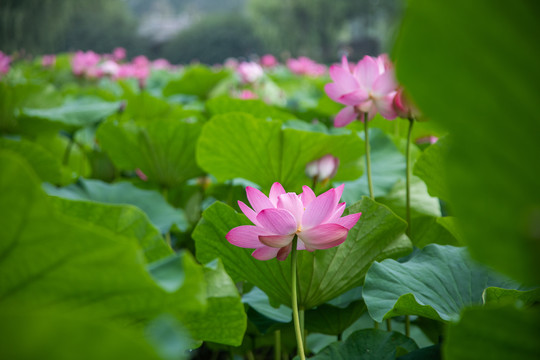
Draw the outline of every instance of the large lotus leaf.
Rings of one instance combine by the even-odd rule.
[[[299,190],[302,185],[311,183],[310,179],[305,175],[305,168],[306,164],[327,154],[332,154],[340,159],[340,167],[353,167],[357,162],[363,151],[362,141],[355,134],[341,135],[330,135],[322,133],[298,130],[289,128],[283,129],[280,121],[268,121],[255,118],[249,114],[235,113],[214,116],[204,127],[200,137],[197,149],[197,158],[200,166],[221,181],[237,178],[242,178],[256,183],[265,188],[269,188],[274,182],[278,181],[289,191]],[[336,178],[340,177],[339,168]]]
[[[426,0],[413,0],[408,5],[395,54],[399,60],[396,64],[397,77],[408,90],[414,101],[426,115],[448,129],[453,137],[453,147],[447,158],[447,182],[453,212],[461,221],[464,236],[473,257],[526,284],[540,285],[540,234],[538,227],[540,216],[540,198],[538,148],[538,136],[540,128],[536,95],[540,76],[536,59],[540,57],[538,38],[537,3],[532,1],[522,1],[509,4],[487,0],[470,1],[464,0],[437,2]]]
[[[505,279],[471,260],[465,248],[430,244],[417,253],[406,262],[402,263],[389,259],[372,265],[367,274],[363,290],[363,296],[370,314],[374,320],[378,321],[400,315],[417,315],[441,321],[454,321],[458,319],[461,310],[466,306],[483,303],[482,294],[486,288],[494,286],[505,288],[517,288],[517,285]]]
[[[261,314],[268,318],[276,322],[287,323],[292,322],[292,312],[291,308],[283,305],[281,305],[278,307],[273,307],[270,303],[268,296],[263,291],[256,287],[254,287],[251,291],[247,293],[242,296],[242,301],[247,304]]]
[[[428,191],[431,195],[446,200],[450,200],[447,186],[448,177],[445,160],[450,152],[450,139],[446,136],[427,148],[414,164],[413,173],[420,178],[426,183]]]
[[[342,245],[326,250],[318,250],[312,253],[305,251],[299,252],[298,260],[299,288],[299,306],[308,309],[324,303],[361,284],[368,268],[373,260],[402,255],[410,250],[410,241],[403,234],[406,224],[386,207],[365,198],[347,210],[351,213],[363,212],[358,224],[349,233],[347,240]],[[192,235],[195,240],[198,259],[204,263],[220,257],[227,271],[235,281],[246,280],[263,290],[270,298],[282,304],[290,305],[290,257],[285,261],[272,260],[260,261],[251,256],[253,250],[236,247],[227,242],[225,236],[232,228],[250,223],[244,215],[236,213],[233,209],[217,201],[203,212],[202,218]]]
[[[149,182],[164,187],[169,188],[182,183],[189,179],[203,174],[195,162],[195,147],[201,128],[200,124],[171,119],[161,119],[150,122],[139,123],[125,122],[120,123],[110,119],[101,125],[97,132],[97,138],[103,149],[110,157],[116,166],[124,170],[131,170],[140,169],[147,177]]]
[[[24,139],[14,140],[4,138],[0,138],[0,149],[6,149],[15,152],[24,158],[29,164],[42,181],[46,181],[56,184],[60,183],[62,178],[62,166],[59,160],[52,156],[48,151],[38,144]]]
[[[272,119],[288,120],[297,118],[295,116],[283,110],[277,108],[257,99],[250,100],[234,99],[226,96],[222,96],[211,99],[206,102],[206,105],[212,116],[234,112],[239,112],[246,113],[258,118],[265,119],[269,118]]]
[[[168,291],[156,283],[147,270],[141,248],[136,237],[121,235],[102,226],[58,211],[40,187],[40,182],[22,158],[4,152],[0,156],[0,187],[2,195],[0,199],[0,226],[3,232],[0,242],[0,303],[2,307],[16,304],[32,309],[61,303],[71,308],[84,308],[102,318],[123,318],[135,321],[146,320],[164,312],[172,313],[180,318],[186,313],[192,311],[202,311],[206,302],[203,272],[188,253],[178,254],[185,277],[180,287],[175,291]]]
[[[405,158],[392,141],[390,137],[377,128],[373,128],[369,130],[369,136],[371,160],[372,183],[375,197],[385,196],[392,188],[399,179],[405,180]],[[348,203],[353,203],[361,199],[362,196],[368,196],[369,194],[366,172],[359,178],[352,181],[345,182],[346,185],[344,190],[343,199]],[[360,161],[365,164],[365,157],[362,157]]]
[[[430,196],[427,191],[426,185],[418,178],[412,175],[411,180],[411,219],[410,236],[411,240],[416,247],[423,247],[430,243],[435,243],[443,245],[459,245],[460,243],[455,237],[453,233],[440,223],[441,218],[441,207],[438,199]],[[399,180],[392,189],[386,196],[377,198],[377,201],[387,206],[403,219],[406,219],[406,187],[404,181]]]
[[[65,309],[51,309],[29,310],[24,307],[0,307],[0,346],[2,350],[2,357],[6,359],[25,359],[66,360],[70,359],[91,360],[99,359],[112,360],[127,358],[135,360],[158,360],[162,359],[157,352],[148,342],[143,340],[141,332],[134,329],[111,322],[95,319],[91,313],[74,313]]]
[[[228,71],[221,71],[215,72],[205,66],[198,65],[187,68],[180,79],[171,80],[163,89],[163,95],[167,97],[173,95],[178,94],[195,95],[201,98],[206,98],[212,89],[222,80],[228,75]]]
[[[150,93],[144,91],[137,94],[136,93],[128,92],[125,97],[127,102],[123,115],[129,117],[133,118],[152,119],[166,116],[170,111],[172,106],[165,100],[151,95]]]
[[[446,338],[443,344],[443,358],[450,360],[474,360],[479,359],[502,360],[510,359],[535,360],[540,358],[540,344],[538,340],[540,333],[540,313],[539,309],[519,310],[513,307],[494,308],[486,307],[480,308],[476,307],[464,310],[459,323],[449,325]]]
[[[458,219],[452,216],[446,216],[444,217],[440,217],[436,219],[437,223],[444,227],[448,232],[452,234],[452,235],[460,245],[464,245],[463,234]]]
[[[4,81],[0,83],[0,133],[14,133],[19,132],[17,116],[21,109],[26,106],[33,107],[47,107],[54,106],[61,103],[60,95],[54,91],[54,86],[44,86],[40,84],[28,83],[11,84]]]
[[[190,330],[193,337],[208,341],[234,346],[239,346],[242,342],[247,324],[247,317],[240,297],[237,288],[225,270],[220,260],[204,266],[204,273],[207,286],[207,297],[208,305],[206,310],[203,314],[194,312],[187,314],[182,320]]]
[[[524,290],[506,289],[495,287],[490,287],[484,290],[483,299],[486,304],[494,303],[503,304],[513,304],[517,303],[521,305],[529,305],[534,304],[540,302],[540,288],[529,290]]]
[[[368,329],[370,330],[359,330],[350,335],[345,342],[337,342],[331,345],[312,358],[315,360],[347,360],[351,359],[366,360],[394,360],[398,354],[404,351],[415,351],[418,347],[413,340],[400,333],[380,330]]]
[[[135,119],[143,121],[153,121],[160,118],[183,119],[191,117],[199,118],[201,115],[200,111],[195,110],[184,109],[181,105],[173,103],[172,101],[167,101],[160,97],[153,96],[153,95],[146,91],[138,93],[127,91],[127,94],[123,96],[127,102],[125,109],[120,117],[123,119]]]
[[[153,319],[145,328],[145,337],[148,341],[155,348],[163,360],[183,360],[189,358],[190,351],[197,345],[193,340],[191,336],[184,326],[177,321],[174,317],[169,314],[165,314]]]
[[[73,184],[67,187],[61,188],[50,186],[44,186],[48,194],[74,200],[86,200],[103,203],[118,204],[126,204],[133,205],[144,211],[154,226],[162,233],[169,231],[172,225],[177,225],[180,230],[185,231],[187,227],[187,220],[184,212],[171,206],[163,197],[160,193],[154,190],[146,190],[140,189],[128,182],[120,182],[112,184],[107,183],[97,180],[86,179],[80,178],[77,184]]]
[[[253,287],[253,289],[247,293],[243,294],[242,298],[242,302],[249,305],[247,309],[247,313],[249,324],[253,324],[260,334],[267,334],[277,330],[292,328],[292,311],[290,307],[281,304],[277,307],[272,306],[268,297],[263,291],[256,287]]]
[[[172,250],[165,242],[160,233],[150,222],[147,216],[138,207],[127,205],[115,205],[83,201],[71,200],[53,196],[50,200],[52,205],[61,213],[68,214],[72,217],[98,224],[102,227],[106,228],[118,235],[137,238],[140,246],[143,250],[147,262],[153,262],[172,254]]]
[[[23,108],[18,116],[20,125],[26,132],[30,132],[37,133],[38,130],[53,130],[64,129],[69,131],[73,131],[79,128],[94,124],[117,112],[121,106],[121,102],[110,102],[97,98],[87,97],[76,99],[68,99],[62,105],[58,107],[42,109]]]

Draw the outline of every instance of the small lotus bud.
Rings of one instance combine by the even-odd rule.
[[[329,179],[335,176],[339,165],[339,159],[331,155],[332,154],[327,154],[321,158],[313,161],[306,165],[306,173],[308,177],[315,178],[321,181]]]

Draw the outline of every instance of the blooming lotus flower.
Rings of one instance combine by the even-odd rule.
[[[247,83],[252,83],[262,77],[264,73],[262,67],[258,64],[254,62],[241,62],[236,69],[241,78],[242,82]]]
[[[96,67],[101,59],[100,55],[92,51],[85,52],[81,51],[77,51],[73,57],[71,61],[72,69],[73,73],[78,76],[85,75],[92,77],[98,77],[99,70]]]
[[[100,67],[103,73],[112,76],[116,76],[120,69],[120,67],[115,61],[111,60],[107,60],[100,65]]]
[[[55,65],[56,61],[56,55],[43,55],[42,60],[42,66],[45,67],[51,67]]]
[[[306,165],[306,172],[307,176],[311,178],[315,178],[321,181],[329,179],[335,176],[339,165],[339,158],[333,156],[329,154],[319,159],[314,160]]]
[[[150,66],[150,61],[147,57],[143,55],[139,55],[132,60],[133,65],[137,66],[138,67],[146,67]]]
[[[113,51],[113,59],[117,61],[121,61],[121,60],[125,59],[126,55],[126,49],[121,47],[116,47]]]
[[[325,86],[325,90],[329,97],[335,101],[348,106],[339,112],[335,119],[335,126],[340,127],[345,126],[356,119],[360,113],[367,113],[370,121],[378,111],[384,117],[389,120],[394,119],[397,115],[393,105],[393,100],[396,93],[397,87],[393,69],[387,55],[382,55],[377,58],[366,56],[355,66],[352,72],[345,56],[342,59],[342,65],[332,65],[329,72],[333,82]]]
[[[149,62],[140,61],[133,64],[121,64],[113,78],[115,79],[130,78],[134,78],[138,80],[140,88],[144,88],[146,81],[150,74]]]
[[[325,74],[326,70],[326,66],[317,63],[311,59],[303,56],[302,56],[297,59],[292,58],[287,60],[287,66],[291,72],[300,75],[317,76],[321,76]]]
[[[161,70],[165,70],[172,69],[172,66],[168,60],[161,58],[157,59],[152,62],[152,68],[154,69]]]
[[[339,203],[343,190],[344,185],[331,189],[317,197],[308,185],[303,187],[303,192],[299,195],[291,192],[286,193],[282,185],[276,182],[272,186],[268,197],[258,190],[249,186],[245,189],[252,209],[239,200],[238,206],[254,225],[245,225],[234,228],[227,233],[226,238],[231,244],[239,247],[256,249],[252,254],[257,260],[268,260],[275,258],[282,261],[286,259],[292,248],[293,236],[298,235],[297,249],[312,251],[319,249],[326,249],[337,246],[345,241],[349,231],[359,220],[361,213],[353,214],[341,217],[345,207],[345,203]]]
[[[272,55],[270,54],[266,54],[261,57],[261,65],[268,68],[275,67],[278,63],[277,59]]]
[[[5,74],[9,71],[10,67],[11,57],[1,51],[0,52],[0,75]]]

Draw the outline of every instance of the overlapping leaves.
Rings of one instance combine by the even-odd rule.
[[[0,187],[4,195],[0,200],[1,223],[4,233],[0,242],[0,273],[3,279],[0,285],[0,302],[3,307],[23,307],[29,310],[56,305],[77,311],[81,309],[97,319],[122,319],[129,322],[147,321],[164,312],[172,314],[186,325],[196,339],[215,339],[233,345],[240,343],[245,327],[242,304],[234,286],[223,270],[218,267],[204,271],[186,251],[152,264],[148,270],[143,255],[143,249],[151,260],[170,254],[170,250],[163,249],[156,253],[156,244],[162,240],[143,214],[137,208],[87,203],[58,199],[55,206],[40,188],[39,181],[22,159],[12,153],[4,152],[0,154]],[[191,316],[198,316],[202,323],[209,323],[217,306],[225,316],[237,318],[235,323],[214,318],[212,327],[202,328],[188,322]],[[95,225],[92,221],[92,216],[101,222]]]
[[[363,152],[362,141],[355,134],[339,135],[332,135],[289,128],[283,129],[280,121],[271,120],[265,121],[244,113],[230,113],[228,114],[215,116],[205,125],[200,137],[197,149],[197,158],[200,166],[221,181],[237,178],[243,178],[256,183],[265,188],[270,188],[271,184],[277,181],[290,191],[299,190],[302,185],[310,182],[305,173],[306,164],[327,154],[332,154],[340,159],[340,168],[335,179],[357,178],[361,172],[356,163]]]
[[[405,86],[424,113],[450,131],[455,145],[446,160],[447,185],[452,198],[451,208],[460,219],[466,242],[474,257],[518,280],[531,285],[540,285],[540,247],[538,227],[540,197],[537,135],[540,131],[536,95],[536,89],[540,78],[535,60],[540,54],[537,45],[536,5],[532,1],[515,3],[511,6],[486,0],[471,1],[434,2],[426,0],[410,1],[395,53],[398,59],[396,72],[401,83]]]
[[[130,204],[136,206],[145,212],[152,224],[162,233],[168,232],[173,224],[177,226],[181,230],[187,229],[187,221],[184,212],[169,205],[160,193],[154,190],[146,190],[140,189],[128,182],[119,182],[114,184],[110,184],[97,180],[86,179],[80,178],[77,183],[63,188],[58,188],[51,186],[45,186],[48,194],[74,200],[85,200],[97,202],[116,204]]]
[[[371,316],[377,321],[400,315],[417,315],[441,321],[451,321],[458,320],[461,309],[474,304],[482,304],[484,290],[489,287],[514,288],[519,288],[519,286],[471,260],[465,248],[461,248],[432,244],[427,246],[406,262],[402,263],[389,259],[379,263],[374,263],[368,271],[363,291],[363,296]]]
[[[156,184],[162,187],[169,188],[182,183],[189,179],[203,174],[195,162],[195,145],[201,129],[201,125],[197,123],[189,123],[185,121],[174,119],[163,119],[150,122],[118,122],[113,118],[101,125],[97,133],[97,138],[104,151],[109,155],[116,166],[124,170],[133,170],[140,169],[147,177],[149,182]]]

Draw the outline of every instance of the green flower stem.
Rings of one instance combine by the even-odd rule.
[[[379,323],[376,321],[374,321],[374,329],[379,329]]]
[[[370,148],[369,140],[368,121],[368,113],[364,113],[364,120],[365,142],[365,147],[366,165],[367,177],[369,190],[369,194],[371,199],[374,199],[374,194],[372,180],[371,175],[371,171]]]
[[[165,240],[168,246],[172,249],[171,237],[170,230],[168,230],[165,234]],[[167,187],[163,187],[162,192],[162,194],[165,200],[168,202],[168,189]]]
[[[254,354],[253,354],[252,350],[248,350],[246,354],[247,359],[250,360],[255,360]]]
[[[392,328],[391,319],[387,319],[386,321],[387,325],[387,330],[388,332],[392,331]]]
[[[411,160],[410,156],[411,138],[412,131],[414,123],[414,118],[410,117],[409,119],[409,124],[407,137],[406,152],[406,217],[407,225],[406,234],[410,239],[411,233],[411,217],[410,194],[411,172]],[[405,332],[406,336],[410,336],[410,319],[409,315],[405,315]]]
[[[299,355],[301,360],[305,360],[304,348],[303,341],[303,337],[300,326],[299,315],[298,311],[297,290],[297,276],[296,272],[297,264],[297,235],[295,235],[293,239],[292,245],[291,256],[291,294],[292,292],[291,301],[292,301],[291,305],[293,312],[293,317],[298,350],[297,351]]]
[[[281,334],[280,330],[276,330],[274,333],[274,360],[281,360]]]
[[[300,328],[302,336],[302,340],[305,347],[306,344],[306,339],[305,320],[305,312],[303,308],[301,307],[300,306],[299,312],[299,316]],[[308,349],[304,349],[305,352]]]
[[[411,232],[411,219],[410,194],[411,172],[411,160],[410,156],[411,138],[412,130],[414,122],[414,118],[409,118],[409,123],[407,139],[406,150],[406,220],[408,225],[407,228],[406,233],[410,238]]]

